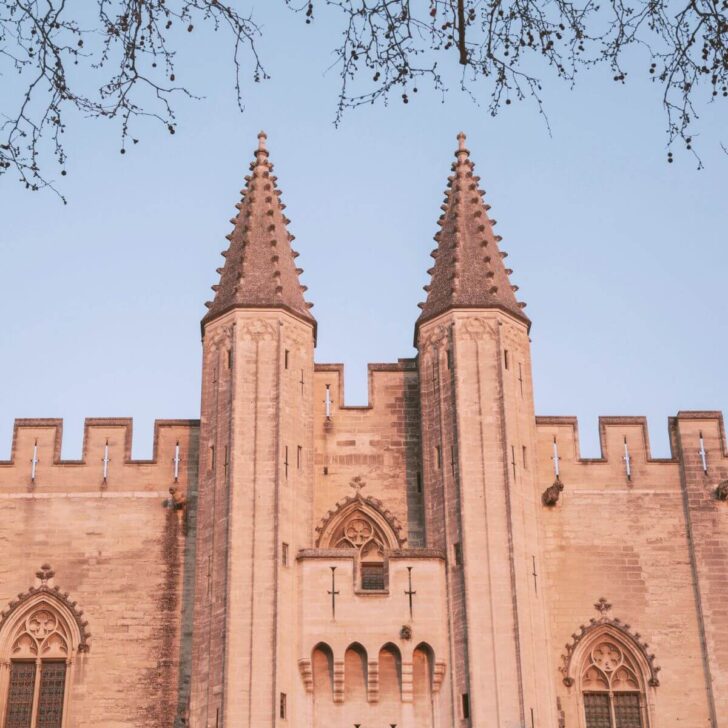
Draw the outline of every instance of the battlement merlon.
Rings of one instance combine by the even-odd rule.
[[[156,420],[154,426],[153,459],[132,460],[132,438],[133,422],[131,418],[87,418],[84,422],[82,454],[80,460],[65,460],[61,459],[63,420],[50,418],[33,419],[15,419],[10,460],[0,462],[0,487],[7,493],[8,488],[31,492],[101,490],[120,491],[167,490],[175,486],[180,492],[186,492],[190,483],[195,482],[199,447],[199,420]]]
[[[707,470],[712,465],[726,467],[728,463],[723,415],[718,411],[682,411],[668,420],[671,454],[670,458],[654,458],[651,452],[646,418],[639,416],[623,417],[611,416],[599,418],[600,458],[583,458],[581,455],[577,417],[536,417],[538,451],[537,456],[539,479],[545,483],[553,482],[557,473],[564,484],[571,487],[590,488],[599,482],[604,486],[624,485],[663,489],[679,484],[680,453],[687,449],[702,461],[704,457]],[[678,446],[678,434],[682,442]]]

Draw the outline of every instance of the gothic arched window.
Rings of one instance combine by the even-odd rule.
[[[34,587],[10,604],[10,610],[2,613],[0,621],[0,724],[5,728],[65,728],[68,724],[68,689],[75,653],[88,651],[86,624],[72,602],[56,588],[49,586],[53,573],[49,567],[43,567],[39,573],[40,587]]]
[[[661,668],[655,664],[655,655],[649,652],[649,646],[638,632],[632,632],[629,625],[611,615],[612,605],[602,596],[594,606],[601,616],[573,633],[571,642],[566,644],[566,652],[562,656],[561,670],[564,685],[575,690],[578,703],[580,728],[650,728],[654,711],[655,690],[661,685],[658,676]]]
[[[604,632],[591,637],[584,647],[581,664],[580,687],[583,703],[585,728],[647,728],[647,706],[643,670],[638,655],[626,641],[618,638],[614,633]]]
[[[323,548],[343,548],[356,550],[362,590],[385,590],[385,550],[400,548],[399,525],[391,514],[381,508],[381,502],[358,495],[345,499],[334,512],[330,514],[319,528],[318,547]]]
[[[586,654],[581,679],[586,728],[646,728],[645,713],[646,709],[643,686],[638,665],[628,649],[606,634],[602,639],[594,641]]]

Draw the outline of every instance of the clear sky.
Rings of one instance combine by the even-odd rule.
[[[212,284],[259,129],[265,128],[308,290],[319,325],[317,361],[346,363],[346,399],[351,405],[366,402],[366,364],[414,355],[412,336],[442,197],[458,131],[464,130],[514,275],[531,320],[537,415],[578,415],[584,456],[598,455],[598,415],[647,415],[654,455],[669,455],[666,418],[680,409],[727,409],[728,326],[726,322],[728,157],[719,149],[728,132],[718,109],[705,109],[697,145],[707,168],[697,172],[694,160],[677,150],[676,163],[668,166],[659,89],[646,82],[615,84],[608,73],[584,76],[574,92],[555,81],[546,83],[545,97],[552,137],[531,103],[515,103],[497,119],[455,90],[444,101],[423,89],[405,106],[399,100],[349,113],[338,130],[332,124],[339,78],[330,70],[332,36],[339,32],[335,16],[322,10],[312,27],[272,3],[257,3],[265,34],[260,47],[272,80],[246,87],[247,110],[241,115],[235,106],[229,50],[220,37],[204,33],[188,39],[177,77],[206,98],[178,104],[180,130],[172,137],[148,123],[136,129],[141,143],[121,157],[118,128],[107,122],[72,122],[66,136],[71,158],[62,186],[70,204],[63,206],[52,193],[26,193],[9,174],[0,179],[0,459],[9,457],[14,417],[64,417],[64,457],[79,458],[84,416],[134,416],[134,457],[150,456],[154,418],[195,418],[200,410],[200,322]]]

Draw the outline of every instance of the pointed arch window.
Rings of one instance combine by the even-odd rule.
[[[358,494],[357,497],[345,499],[335,512],[331,514],[319,528],[320,534],[318,545],[322,548],[353,549],[357,550],[357,561],[359,572],[361,589],[367,591],[380,591],[386,589],[385,551],[401,547],[401,541],[398,535],[399,525],[391,514],[381,508],[380,502],[370,498],[365,498]]]
[[[614,639],[605,638],[595,643],[588,653],[582,676],[582,686],[586,728],[646,728],[644,697],[638,666],[627,650]]]
[[[43,567],[39,573],[40,587],[34,587],[10,604],[10,610],[0,615],[0,725],[4,728],[66,728],[71,725],[68,719],[68,690],[75,653],[88,651],[86,623],[81,620],[81,614],[67,596],[48,584],[54,575],[49,567]]]

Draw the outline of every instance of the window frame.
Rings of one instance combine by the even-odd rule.
[[[579,728],[588,728],[586,717],[585,694],[600,694],[608,696],[611,728],[617,728],[614,706],[614,695],[631,694],[638,696],[642,728],[653,728],[655,686],[651,684],[649,677],[650,671],[643,652],[632,636],[613,624],[604,622],[595,626],[579,643],[572,656],[571,662],[574,666],[576,682],[577,722]],[[638,684],[638,689],[613,690],[611,686],[602,690],[594,689],[584,686],[584,673],[588,667],[591,651],[602,642],[612,642],[632,660],[635,674]]]
[[[27,594],[7,616],[0,626],[0,727],[5,728],[8,718],[8,703],[10,695],[10,677],[13,663],[30,663],[35,665],[33,702],[30,727],[34,728],[38,727],[38,712],[43,664],[64,662],[65,666],[62,711],[60,728],[71,728],[73,724],[70,695],[78,656],[87,651],[86,634],[82,634],[79,625],[79,618],[48,586],[42,586],[34,592]],[[50,611],[62,625],[67,639],[67,651],[65,656],[57,655],[45,658],[33,657],[12,658],[12,647],[25,620],[34,613],[41,610]]]

